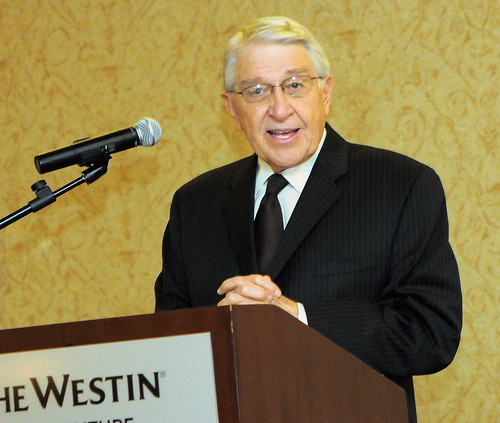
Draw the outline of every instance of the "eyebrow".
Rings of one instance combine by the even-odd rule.
[[[308,71],[304,68],[295,68],[297,69],[292,69],[285,72],[285,75],[289,75],[283,79],[285,79],[302,74],[308,74]],[[265,80],[262,76],[257,76],[257,77],[246,80],[241,81],[240,84],[243,86],[247,86],[255,84],[261,83]]]

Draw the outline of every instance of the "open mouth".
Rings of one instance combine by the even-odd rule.
[[[267,131],[270,135],[276,138],[281,139],[287,139],[296,134],[299,130],[300,129],[295,129],[291,130],[271,130]]]

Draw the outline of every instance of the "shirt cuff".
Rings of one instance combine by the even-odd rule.
[[[297,318],[303,323],[307,325],[308,325],[308,321],[305,309],[302,303],[298,302],[297,304],[298,308],[298,314]]]

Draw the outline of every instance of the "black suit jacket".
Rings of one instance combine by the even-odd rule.
[[[411,423],[417,421],[411,375],[433,373],[445,367],[452,361],[458,346],[462,320],[461,294],[457,264],[448,241],[448,225],[444,193],[439,178],[432,169],[400,154],[346,142],[327,124],[327,137],[310,176],[283,235],[270,275],[286,296],[304,304],[310,326],[406,388]],[[237,275],[258,273],[253,234],[254,189],[257,157],[252,156],[202,175],[180,188],[174,196],[163,244],[163,269],[155,284],[156,311],[214,305],[221,299],[215,292],[225,279]]]

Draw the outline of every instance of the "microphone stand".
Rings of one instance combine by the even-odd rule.
[[[0,220],[0,230],[14,222],[30,214],[38,211],[50,204],[56,201],[57,197],[80,185],[85,182],[89,185],[97,180],[107,172],[107,168],[110,156],[107,159],[89,166],[86,170],[82,171],[82,176],[62,187],[54,192],[52,192],[51,188],[47,185],[45,180],[40,180],[31,186],[32,191],[34,191],[37,197],[22,208]]]

